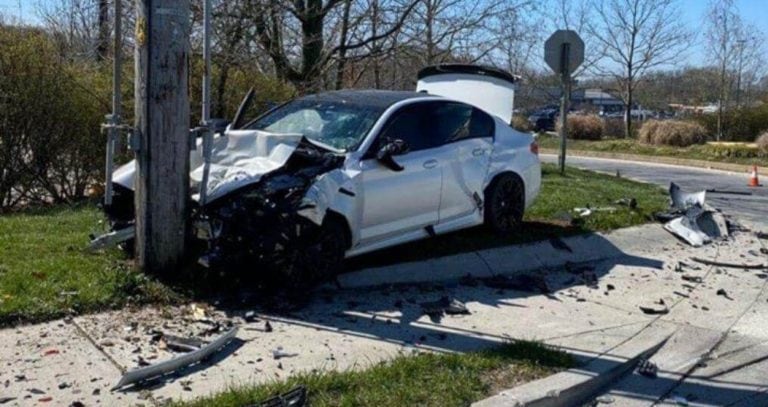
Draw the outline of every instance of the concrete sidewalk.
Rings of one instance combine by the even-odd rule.
[[[672,388],[701,394],[717,391],[728,397],[749,397],[768,387],[768,363],[758,361],[740,369],[744,358],[760,359],[765,351],[760,344],[767,340],[766,272],[700,267],[696,270],[690,256],[740,262],[767,262],[758,240],[744,232],[725,242],[697,249],[686,247],[655,224],[608,234],[564,239],[573,252],[542,243],[520,247],[508,247],[480,254],[481,262],[432,261],[426,268],[432,276],[445,272],[453,277],[535,269],[552,291],[547,293],[491,288],[471,279],[429,284],[372,287],[360,288],[381,281],[387,270],[373,270],[346,277],[348,290],[321,290],[313,295],[309,305],[298,311],[277,313],[254,309],[256,321],[243,318],[247,310],[206,307],[149,308],[118,311],[0,331],[0,360],[2,364],[0,397],[16,397],[8,405],[35,405],[51,398],[48,405],[67,405],[77,400],[87,405],[158,404],[168,400],[190,399],[238,385],[278,380],[301,371],[336,369],[361,369],[397,355],[423,351],[462,352],[489,347],[514,338],[544,341],[589,359],[632,357],[626,344],[639,337],[671,337],[675,347],[665,346],[660,383],[630,382],[611,391],[612,396],[648,405]],[[237,339],[214,359],[143,389],[110,392],[124,369],[134,368],[145,361],[153,364],[174,354],[151,340],[156,331],[211,339],[219,335],[213,322],[224,328],[230,323],[241,327]],[[712,338],[728,338],[716,348],[720,355],[741,355],[739,360],[722,357],[723,365],[708,364],[728,380],[683,375],[713,346]],[[464,301],[472,314],[434,319],[424,315],[419,304],[445,296]],[[671,310],[666,316],[645,315],[638,307],[663,300]],[[297,356],[275,359],[272,351],[279,348]],[[681,279],[690,273],[703,277],[700,284]],[[577,262],[581,255],[589,265],[563,267],[566,262]],[[674,271],[679,260],[691,265],[682,272]],[[719,287],[725,289],[731,299],[715,294]],[[268,319],[274,331],[263,330]],[[425,267],[407,266],[417,272]]]

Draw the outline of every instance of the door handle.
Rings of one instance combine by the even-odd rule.
[[[426,161],[423,163],[423,167],[426,169],[430,169],[434,168],[438,165],[438,161],[434,159],[429,159],[431,160]]]
[[[484,155],[485,151],[485,149],[481,148],[477,148],[472,151],[473,156],[480,156]]]

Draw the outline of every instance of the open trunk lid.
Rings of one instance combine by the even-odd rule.
[[[440,96],[470,104],[479,108],[502,119],[506,123],[511,123],[513,113],[515,84],[519,79],[511,74],[498,69],[473,65],[453,64],[448,64],[423,68],[418,74],[417,91]]]

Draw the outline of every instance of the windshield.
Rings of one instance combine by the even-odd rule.
[[[299,99],[290,102],[266,114],[248,126],[248,128],[262,130],[277,133],[292,133],[301,134],[308,138],[341,150],[348,151],[357,147],[375,123],[382,112],[380,108],[350,104],[334,101],[327,101],[315,99]]]

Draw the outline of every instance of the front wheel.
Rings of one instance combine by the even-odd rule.
[[[485,224],[498,234],[503,235],[507,235],[513,232],[519,227],[522,222],[524,211],[525,196],[523,183],[516,175],[510,174],[501,174],[495,178],[486,190],[485,198]]]
[[[282,285],[291,290],[307,288],[316,283],[332,278],[342,271],[344,257],[347,247],[347,242],[345,226],[342,222],[334,218],[330,217],[324,221],[322,226],[305,236],[283,254],[288,258],[284,258],[282,264],[276,264],[281,269]]]

